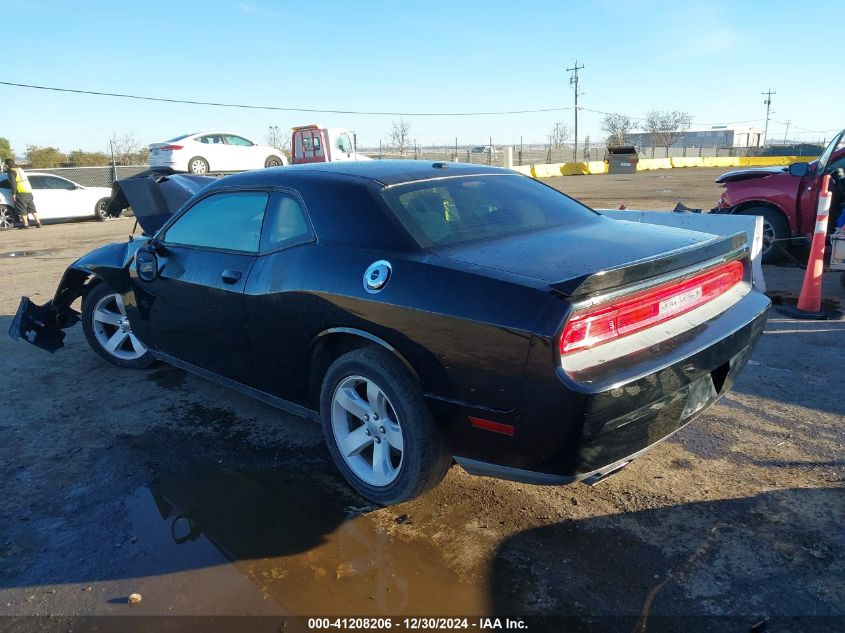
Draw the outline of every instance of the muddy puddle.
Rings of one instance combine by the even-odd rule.
[[[139,488],[123,502],[133,525],[132,548],[143,557],[146,591],[166,595],[171,590],[189,585],[191,595],[204,597],[196,602],[198,610],[211,599],[216,610],[293,614],[382,615],[423,614],[485,614],[489,608],[486,578],[463,578],[444,564],[437,549],[428,541],[414,540],[404,529],[411,518],[389,516],[382,525],[373,507],[348,505],[351,497],[339,494],[323,483],[298,474],[275,471],[261,475],[219,471],[194,473],[189,477],[165,474],[148,487]]]
[[[13,251],[5,252],[0,252],[0,258],[14,258],[35,257],[55,254],[68,250],[64,248],[52,248],[54,249],[32,250]]]

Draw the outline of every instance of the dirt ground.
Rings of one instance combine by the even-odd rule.
[[[333,470],[318,426],[164,364],[142,371],[116,370],[89,350],[79,327],[69,330],[65,348],[52,355],[5,336],[22,293],[41,303],[50,298],[66,265],[95,246],[125,238],[133,227],[131,218],[101,223],[73,223],[0,233],[0,365],[4,377],[0,394],[0,616],[50,615],[60,624],[77,615],[403,615],[567,616],[573,620],[533,620],[531,630],[626,631],[747,630],[766,619],[769,631],[845,629],[845,398],[841,395],[845,321],[793,321],[773,312],[759,347],[733,391],[678,434],[598,486],[539,487],[473,477],[454,466],[441,486],[420,499],[396,507],[376,508],[352,494]],[[554,184],[594,205],[674,207],[669,193],[689,186],[688,206],[706,206],[718,196],[709,170],[678,170],[677,176],[569,177]],[[799,289],[801,269],[764,267],[770,291]],[[835,275],[825,275],[826,295],[845,301]],[[2,630],[30,630],[32,620],[6,620]],[[126,603],[132,592],[144,596],[140,605]],[[697,621],[671,620],[673,616],[700,616]]]
[[[715,178],[729,170],[724,168],[710,169],[684,168],[680,169],[646,171],[631,175],[571,176],[542,179],[547,183],[595,208],[619,208],[620,204],[625,204],[628,209],[672,210],[679,203],[691,208],[709,210],[715,207],[723,189],[714,182]]]

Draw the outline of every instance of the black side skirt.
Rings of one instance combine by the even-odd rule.
[[[308,408],[272,395],[209,371],[166,354],[153,350],[149,350],[157,359],[232,389],[289,413],[320,422],[320,416],[318,412]]]

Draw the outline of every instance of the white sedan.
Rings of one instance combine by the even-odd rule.
[[[103,220],[109,217],[105,209],[111,194],[111,189],[107,187],[88,187],[56,175],[26,171],[33,191],[33,196],[40,220],[52,220],[80,218]],[[10,184],[7,173],[2,173],[0,177],[0,229],[13,228],[17,219],[12,198]]]
[[[239,135],[215,132],[205,132],[183,135],[164,142],[149,145],[150,154],[149,163],[151,167],[167,167],[176,171],[203,174],[211,172],[229,172],[287,165],[288,161],[283,152],[271,146],[259,145]]]

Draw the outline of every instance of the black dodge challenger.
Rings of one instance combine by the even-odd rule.
[[[383,505],[409,499],[438,484],[454,460],[470,473],[543,484],[600,480],[684,426],[730,388],[762,333],[770,301],[751,284],[749,252],[744,235],[725,237],[608,219],[545,184],[506,170],[453,163],[375,161],[272,168],[215,179],[181,176],[140,178],[121,182],[117,198],[125,195],[145,231],[142,236],[95,250],[69,266],[52,301],[40,307],[23,298],[9,334],[51,351],[61,347],[65,329],[79,320],[93,350],[116,365],[138,369],[163,360],[287,410],[321,422],[330,452],[345,479],[362,495]],[[70,305],[81,296],[81,315]]]

